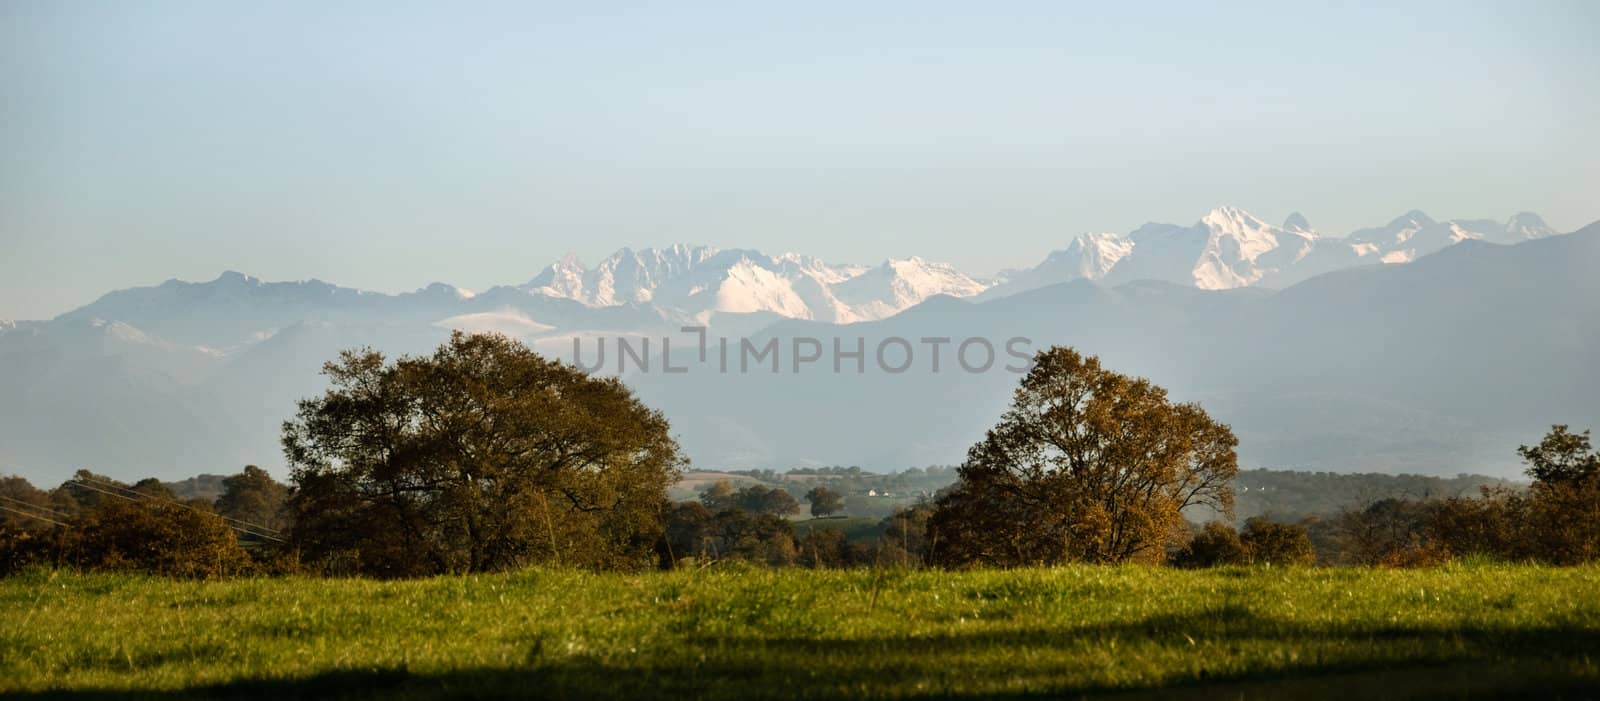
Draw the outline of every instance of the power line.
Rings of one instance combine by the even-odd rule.
[[[70,527],[66,523],[10,507],[0,503],[0,510],[8,511],[29,518],[53,524],[62,527]]]
[[[212,512],[205,512],[190,505],[157,495],[147,494],[110,480],[97,477],[80,477],[73,478],[82,481],[91,481],[135,495],[140,498],[160,501],[201,513],[212,513],[225,521],[234,523],[260,531],[257,535],[267,534],[280,535],[281,531],[266,526],[230,517]]]
[[[44,506],[36,504],[4,495],[0,495],[0,499],[2,499],[34,509],[44,511],[62,517],[68,517],[69,515],[63,512]]]
[[[128,489],[119,485],[113,485],[120,489],[124,489],[140,496],[135,497],[106,490],[96,486],[85,480],[78,478],[68,483],[93,491],[120,498],[137,503],[144,501],[159,501],[190,510],[197,513],[208,514],[224,519],[224,524],[230,528],[241,533],[280,542],[285,542],[282,538],[264,533],[252,531],[245,527],[229,523],[227,518],[210,512],[206,512],[188,505]]]
[[[103,489],[85,480],[78,478],[69,484],[137,503],[144,501],[158,501],[190,510],[199,513],[209,513],[185,504],[146,494],[115,484],[110,485],[127,491],[138,496],[131,496]],[[247,528],[229,523],[225,517],[212,513],[211,515],[224,519],[224,523],[232,529],[245,534],[281,542],[283,539],[264,533],[254,532]]]

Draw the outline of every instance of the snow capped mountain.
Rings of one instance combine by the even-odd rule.
[[[1555,234],[1538,215],[1522,212],[1502,222],[1475,220],[1437,221],[1415,209],[1379,227],[1363,229],[1341,238],[1319,235],[1303,215],[1291,214],[1280,227],[1235,207],[1218,207],[1188,226],[1150,223],[1126,234],[1091,233],[1078,236],[1031,269],[1008,271],[995,280],[979,280],[944,264],[916,257],[892,259],[876,266],[836,264],[792,252],[771,257],[756,250],[681,245],[617,251],[590,269],[570,255],[551,264],[524,285],[495,287],[479,293],[439,282],[398,295],[368,292],[319,281],[266,282],[231,270],[208,282],[168,281],[159,285],[116,291],[54,320],[63,323],[108,323],[107,332],[135,341],[135,335],[231,355],[300,322],[501,331],[528,341],[558,343],[587,333],[653,333],[693,322],[753,330],[780,317],[841,324],[884,319],[939,295],[986,300],[1073,280],[1094,280],[1110,286],[1150,279],[1209,290],[1253,286],[1283,288],[1321,274],[1357,265],[1408,262],[1465,240],[1514,243]],[[9,322],[0,326],[0,334],[24,328]]]
[[[992,299],[1043,286],[1078,279],[1102,280],[1113,285],[1149,279],[1213,290],[1251,286],[1286,287],[1318,275],[1354,265],[1385,263],[1404,263],[1468,239],[1510,244],[1555,234],[1537,214],[1519,213],[1503,224],[1485,220],[1437,221],[1414,209],[1383,226],[1359,230],[1344,238],[1320,235],[1299,211],[1288,216],[1282,226],[1274,226],[1236,207],[1219,207],[1208,212],[1192,227],[1151,222],[1127,234],[1090,233],[1077,237],[1067,248],[1052,253],[1034,269],[1007,272],[1000,283],[981,294],[981,299]]]
[[[1550,236],[1556,233],[1536,214],[1524,212],[1516,214],[1503,223],[1487,220],[1460,220],[1436,221],[1421,211],[1413,210],[1383,226],[1360,230],[1352,233],[1348,238],[1365,255],[1375,255],[1384,263],[1405,263],[1463,241],[1481,240],[1493,243],[1508,244]]]
[[[951,266],[914,257],[898,260],[893,259],[837,284],[831,290],[835,298],[844,305],[841,311],[848,310],[848,314],[840,314],[854,321],[885,318],[936,295],[948,295],[956,297],[971,297],[985,290],[988,286],[957,271]]]
[[[91,304],[48,321],[0,322],[0,462],[58,472],[78,466],[131,469],[162,465],[178,474],[268,459],[277,453],[276,428],[297,400],[326,387],[316,368],[345,349],[370,346],[391,355],[429,352],[453,329],[507,333],[551,358],[572,359],[577,338],[591,363],[603,338],[661,338],[696,320],[726,338],[832,333],[868,337],[1014,337],[1085,346],[1153,376],[1177,378],[1184,396],[1213,400],[1273,461],[1311,457],[1334,466],[1461,465],[1405,436],[1374,436],[1366,416],[1441,416],[1463,436],[1525,418],[1531,427],[1593,415],[1594,383],[1583,381],[1595,355],[1600,224],[1560,237],[1535,215],[1522,213],[1503,221],[1435,220],[1417,210],[1343,238],[1319,235],[1304,216],[1291,215],[1278,227],[1237,208],[1222,207],[1187,225],[1151,223],[1125,234],[1085,233],[1032,268],[989,282],[914,256],[872,266],[832,264],[810,256],[688,246],[620,251],[591,269],[568,256],[523,285],[491,287],[480,294],[439,282],[401,295],[367,292],[319,281],[267,282],[232,271],[206,282],[177,281],[108,293]],[[629,373],[642,398],[668,411],[698,461],[751,467],[872,457],[888,465],[957,458],[985,413],[1001,408],[1015,379],[1006,374],[945,373],[926,382],[863,382],[855,374],[801,376],[787,372],[720,376],[687,392],[666,373]],[[1485,371],[1513,364],[1547,371],[1540,380]],[[1501,385],[1467,392],[1460,376],[1497,376]],[[1288,288],[1249,294],[1210,294],[1195,288]],[[1362,264],[1376,269],[1326,275],[1300,285],[1306,278]],[[1330,405],[1354,418],[1329,424]],[[1547,339],[1533,346],[1512,342],[1525,336]],[[827,325],[882,319],[852,328]],[[1243,352],[1271,345],[1275,354]],[[615,344],[606,367],[618,367]],[[1519,245],[1452,245],[1476,241]],[[958,302],[943,295],[993,301]]]
[[[655,289],[665,281],[688,273],[719,252],[715,248],[701,246],[692,247],[679,244],[663,249],[648,248],[637,251],[625,248],[611,255],[593,269],[587,269],[571,255],[551,265],[521,288],[532,293],[575,300],[590,306],[608,306],[652,301]]]
[[[1529,212],[1521,212],[1511,217],[1504,226],[1504,243],[1513,243],[1517,241],[1542,238],[1558,234],[1539,215]]]
[[[570,256],[548,267],[520,289],[532,295],[573,300],[592,307],[646,302],[703,320],[716,313],[774,313],[784,317],[844,323],[884,318],[940,293],[964,298],[981,292],[986,286],[946,265],[915,258],[888,261],[877,267],[829,264],[813,257],[790,253],[770,257],[754,250],[720,250],[713,247],[676,245],[666,249],[620,250],[589,270]]]
[[[1299,212],[1292,212],[1286,219],[1281,228],[1287,231],[1299,233],[1314,234],[1314,230],[1304,215]]]

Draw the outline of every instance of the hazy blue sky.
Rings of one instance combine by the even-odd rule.
[[[522,282],[568,250],[590,263],[615,249],[685,242],[803,252],[854,263],[919,253],[978,273],[1031,264],[1084,230],[1127,231],[1148,220],[1192,222],[1213,205],[1236,204],[1276,222],[1298,208],[1321,230],[1341,234],[1419,207],[1438,217],[1502,217],[1533,209],[1564,231],[1600,217],[1600,2],[1210,3],[798,3],[476,4],[0,1],[0,318],[51,317],[111,289],[238,270],[269,279],[315,278],[392,292],[440,280],[470,287]]]

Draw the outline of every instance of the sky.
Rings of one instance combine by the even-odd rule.
[[[1213,206],[1238,205],[1274,222],[1301,210],[1321,232],[1341,235],[1418,207],[1437,218],[1499,218],[1531,209],[1565,232],[1600,216],[1600,2],[1224,3],[712,3],[96,2],[24,0],[0,3],[0,319],[48,319],[115,289],[239,271],[270,280],[316,279],[393,293],[440,281],[476,289],[523,282],[567,252],[591,264],[618,248],[691,243],[809,253],[836,262],[870,263],[913,255],[949,262],[974,275],[1034,264],[1084,231],[1128,231],[1149,220],[1191,224]]]

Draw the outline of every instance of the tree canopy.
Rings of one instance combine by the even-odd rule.
[[[663,416],[639,402],[618,379],[592,377],[572,366],[544,358],[515,341],[499,335],[467,335],[457,332],[430,356],[400,358],[392,362],[373,350],[349,351],[323,368],[332,385],[323,396],[301,401],[296,418],[284,424],[282,438],[295,489],[289,501],[291,543],[309,559],[328,567],[385,576],[499,570],[538,561],[597,567],[638,567],[651,563],[667,488],[686,464]]]
[[[1537,482],[1551,485],[1578,483],[1600,474],[1600,453],[1592,450],[1589,429],[1579,433],[1572,433],[1567,425],[1557,424],[1536,446],[1519,446],[1518,453],[1529,466],[1526,473]]]
[[[1040,352],[998,425],[970,450],[966,461],[959,469],[960,481],[940,497],[930,525],[933,557],[941,563],[1016,566],[1067,561],[1110,562],[1164,558],[1163,547],[1183,534],[1183,508],[1204,505],[1224,514],[1231,514],[1232,492],[1228,482],[1237,474],[1236,438],[1228,427],[1213,420],[1197,405],[1171,402],[1165,390],[1145,380],[1105,370],[1098,359],[1061,346]]]
[[[810,512],[813,517],[823,517],[843,511],[843,501],[841,495],[828,487],[819,485],[808,491],[805,496],[810,506]]]

